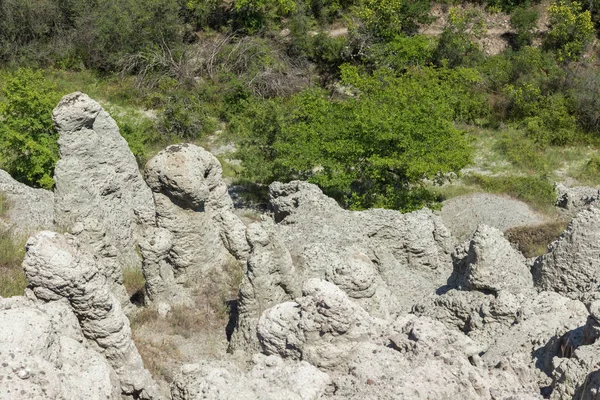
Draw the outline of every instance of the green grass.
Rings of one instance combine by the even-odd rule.
[[[477,186],[486,192],[500,194],[504,193],[528,203],[536,210],[544,212],[549,212],[553,209],[556,197],[554,190],[553,184],[543,177],[535,176],[489,176],[474,174],[462,178],[466,183]]]

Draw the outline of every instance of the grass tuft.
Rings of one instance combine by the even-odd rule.
[[[533,226],[517,227],[511,228],[506,231],[505,235],[510,242],[528,258],[537,257],[546,253],[548,245],[554,241],[566,228],[568,224],[566,221],[554,221],[547,223]]]

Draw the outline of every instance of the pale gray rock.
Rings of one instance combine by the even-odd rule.
[[[574,187],[568,187],[560,183],[555,183],[555,189],[557,196],[556,206],[564,209],[573,214],[577,213],[589,205],[597,202],[600,198],[599,190],[596,188],[582,186]]]
[[[259,350],[259,344],[256,332],[259,316],[268,309],[287,300],[291,300],[301,294],[301,282],[297,281],[295,268],[289,253],[277,236],[276,228],[271,221],[265,221],[249,226],[247,232],[247,239],[252,251],[247,262],[247,269],[239,288],[237,325],[230,342],[230,349],[235,350],[241,350],[252,353]]]
[[[372,318],[364,309],[352,302],[344,292],[332,283],[318,279],[308,279],[302,288],[302,297],[297,298],[295,302],[287,302],[276,305],[263,313],[258,324],[257,331],[262,350],[267,355],[277,354],[287,358],[304,360],[320,368],[337,368],[347,360],[358,343],[368,341],[372,335],[376,335],[384,322]]]
[[[294,300],[305,282],[315,278],[329,281],[339,286],[353,302],[375,317],[390,320],[403,313],[408,312],[416,301],[435,296],[436,290],[445,284],[451,269],[450,255],[452,239],[440,219],[429,210],[406,214],[390,210],[372,210],[357,212],[343,210],[334,200],[324,195],[317,186],[304,182],[295,181],[285,184],[275,182],[269,187],[270,205],[274,213],[275,225],[261,222],[261,229],[249,227],[247,236],[252,249],[245,278],[239,293],[240,314],[231,344],[233,349],[256,348],[255,326],[261,312],[279,302]]]
[[[451,280],[456,287],[467,290],[477,290],[497,294],[501,291],[507,291],[513,294],[517,294],[533,290],[533,280],[529,268],[526,264],[526,260],[522,254],[513,248],[500,230],[481,224],[474,233],[471,239],[462,246],[457,249],[453,255],[454,261],[454,271]]]
[[[542,290],[555,291],[572,298],[586,299],[597,296],[600,277],[600,210],[594,207],[581,211],[571,222],[561,236],[550,245],[547,253],[536,259],[532,269],[535,285]]]
[[[113,369],[101,355],[69,336],[72,332],[68,331],[66,336],[62,329],[71,322],[60,321],[55,318],[65,309],[60,305],[36,303],[22,298],[0,299],[0,376],[0,400],[53,399],[76,400],[80,399],[103,400],[116,400],[121,399],[119,384]],[[80,330],[74,335],[83,338]]]
[[[0,195],[3,196],[6,202],[4,205],[5,209],[0,219],[0,228],[4,225],[9,229],[13,230],[13,233],[18,236],[26,236],[31,233],[40,230],[53,228],[54,212],[54,196],[52,192],[44,189],[35,189],[16,181],[4,170],[0,170]]]
[[[120,304],[111,292],[107,278],[102,272],[97,259],[87,251],[87,246],[83,246],[75,236],[44,231],[29,239],[27,243],[27,252],[23,264],[30,288],[37,299],[44,301],[67,299],[80,324],[82,332],[91,348],[104,356],[117,375],[122,393],[138,399],[158,399],[157,388],[148,371],[144,369],[141,358],[132,340],[129,321],[121,309]]]
[[[161,266],[150,266],[157,261],[149,261],[145,263],[145,273],[149,282],[148,292],[152,301],[168,302],[172,300],[169,294],[175,291],[185,291],[183,285],[194,286],[200,282],[212,271],[219,271],[222,266],[234,257],[240,261],[245,261],[249,252],[249,246],[245,237],[245,226],[233,212],[233,204],[222,176],[222,169],[220,163],[212,154],[200,147],[190,144],[171,145],[160,152],[147,163],[145,171],[145,179],[152,190],[156,206],[157,225],[161,230],[147,232],[145,240],[141,244],[142,254],[152,260],[161,259]],[[152,241],[164,244],[158,257]],[[158,283],[156,270],[163,270],[164,282]],[[169,245],[165,241],[165,231],[170,232]],[[153,290],[154,283],[162,287]],[[167,294],[163,297],[157,295],[163,292]]]
[[[533,210],[527,203],[505,196],[486,193],[475,193],[466,195],[454,197],[443,202],[440,214],[444,223],[456,238],[461,241],[469,238],[479,225],[483,224],[498,229],[503,232],[514,227],[535,225],[544,223],[546,218]]]
[[[155,213],[152,193],[143,180],[135,159],[115,122],[98,103],[82,93],[77,92],[63,97],[53,112],[53,119],[59,134],[60,159],[55,167],[54,216],[57,226],[74,234],[97,255],[102,258],[101,269],[124,306],[129,300],[122,285],[122,267],[141,267],[141,261],[136,249],[144,226],[154,225]]]
[[[248,372],[241,371],[232,363],[207,363],[183,366],[180,373],[171,386],[173,400],[252,400],[256,399],[267,400],[313,400],[320,399],[329,388],[331,381],[328,375],[306,362],[285,361],[277,356],[266,356],[258,354],[253,357],[253,368]]]

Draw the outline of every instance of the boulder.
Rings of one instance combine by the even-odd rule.
[[[11,229],[16,236],[26,236],[31,233],[40,230],[53,228],[54,212],[54,196],[52,192],[44,189],[35,189],[14,180],[7,172],[0,170],[0,198],[2,196],[0,210],[0,227],[5,224],[7,229]]]
[[[533,290],[533,280],[529,268],[526,264],[526,260],[522,254],[513,248],[500,230],[481,224],[474,233],[471,239],[461,246],[459,246],[453,254],[454,264],[454,270],[450,280],[451,285],[467,290],[475,290],[497,294],[501,291],[507,291],[513,294],[517,294]]]
[[[565,210],[571,214],[575,214],[585,208],[589,205],[597,202],[600,198],[600,194],[598,188],[586,187],[585,186],[569,187],[559,183],[555,184],[555,190],[557,194],[556,206]]]
[[[131,332],[128,319],[122,311],[120,304],[111,292],[109,282],[98,265],[99,260],[87,251],[87,246],[82,246],[77,237],[68,234],[62,235],[48,231],[44,231],[28,239],[23,266],[33,294],[38,300],[47,302],[66,299],[79,322],[82,332],[91,348],[104,356],[117,375],[122,393],[138,399],[150,400],[158,398],[157,388],[148,371],[144,369],[142,360],[131,338]]]
[[[63,97],[53,112],[53,119],[59,134],[60,159],[55,167],[54,216],[57,226],[76,235],[83,244],[102,259],[100,266],[118,297],[124,305],[128,303],[128,297],[122,285],[122,267],[141,267],[141,260],[136,249],[144,227],[155,223],[155,212],[152,194],[142,178],[135,159],[115,122],[98,103],[82,93],[77,92]]]

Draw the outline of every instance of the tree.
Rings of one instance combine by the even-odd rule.
[[[398,76],[383,68],[370,75],[360,73],[355,67],[345,66],[341,69],[343,84],[358,93],[356,97],[340,101],[331,101],[319,90],[308,90],[294,97],[286,107],[268,102],[268,111],[254,112],[247,119],[251,126],[245,133],[240,147],[246,176],[266,183],[276,180],[302,179],[315,183],[346,206],[353,208],[378,207],[412,210],[432,204],[434,199],[422,186],[424,178],[434,179],[441,174],[458,171],[469,162],[471,149],[463,132],[454,127],[453,121],[468,108],[463,102],[462,90],[455,85],[467,85],[478,78],[471,70],[444,71],[440,73],[431,67]]]
[[[55,130],[51,115],[53,109],[59,100],[59,96],[50,83],[46,81],[40,72],[35,72],[29,69],[20,69],[7,77],[2,92],[5,99],[0,105],[0,166],[8,171],[15,179],[30,185],[50,189],[55,184],[52,178],[55,164],[58,158],[57,134]]]

